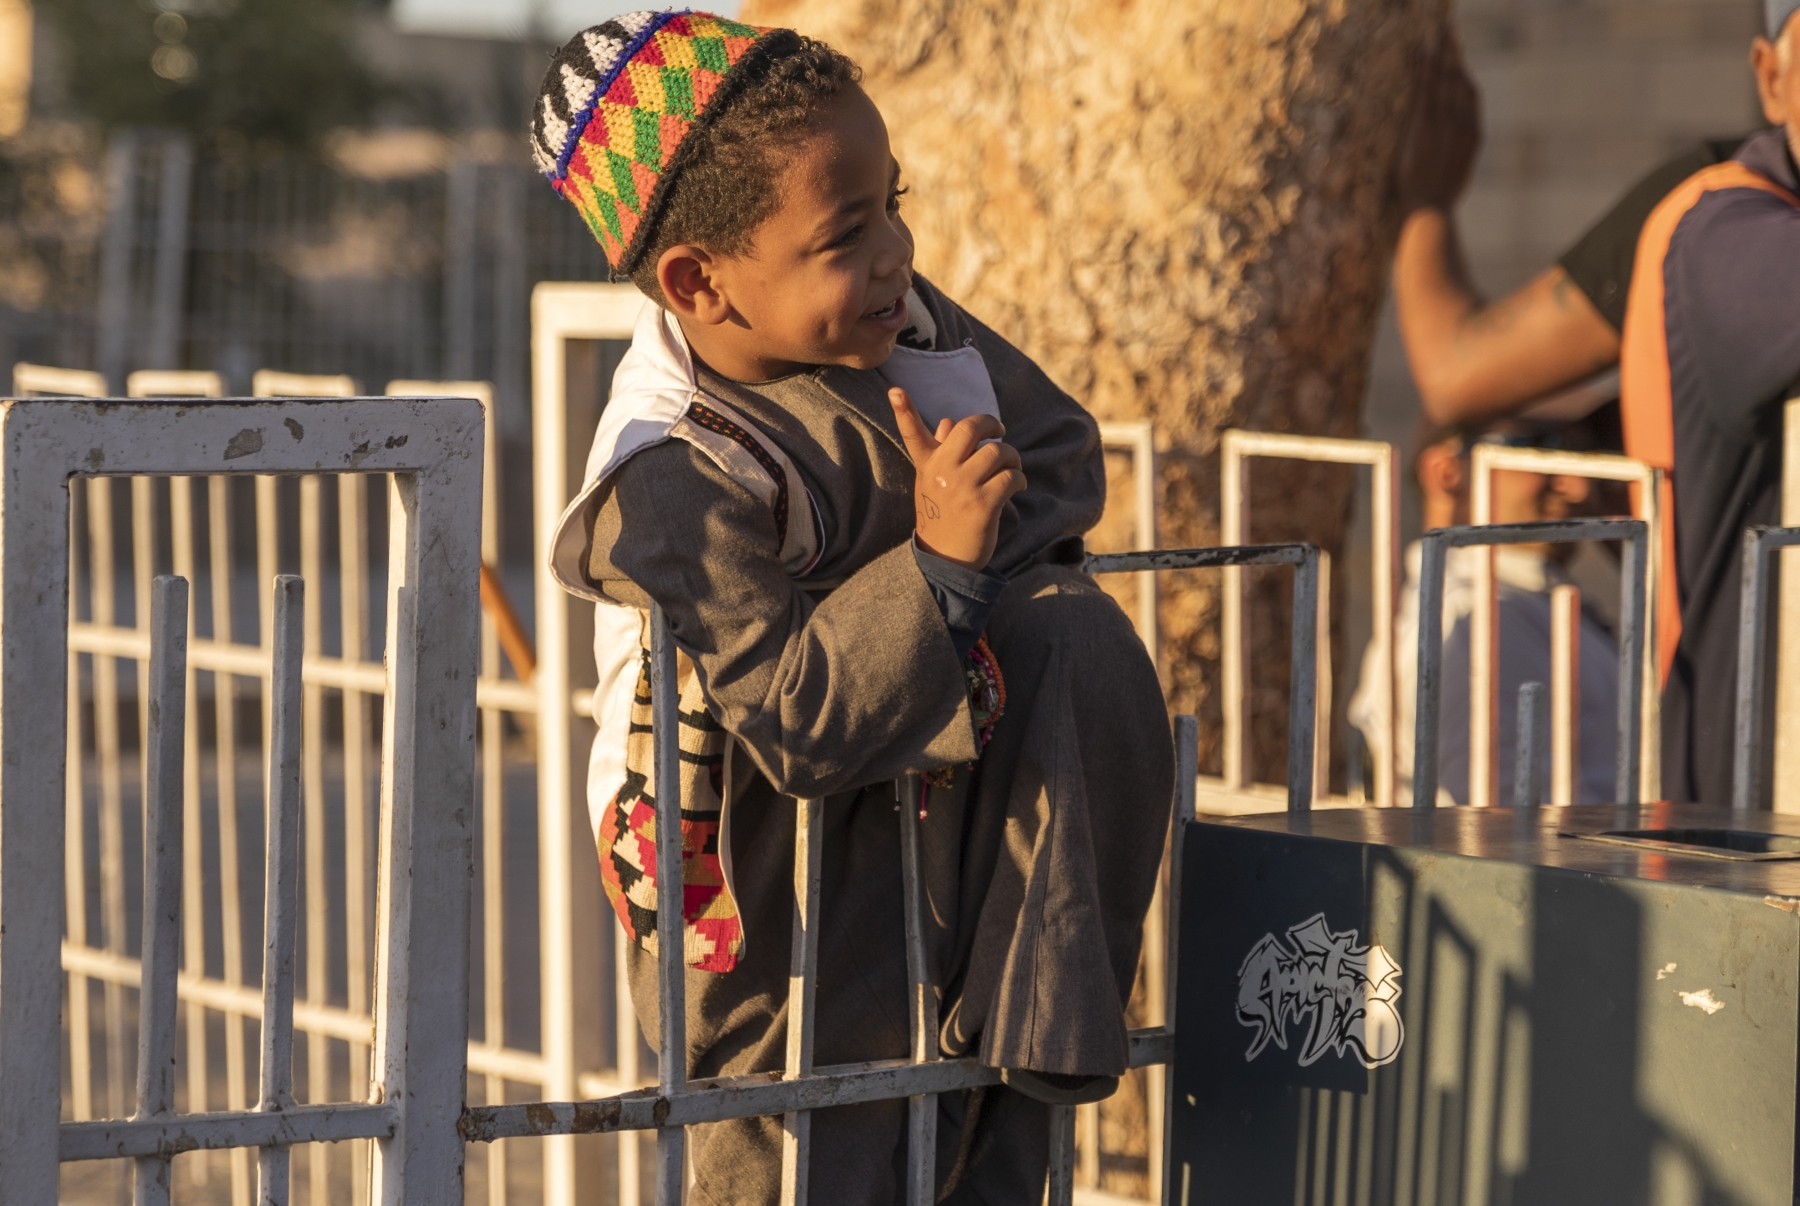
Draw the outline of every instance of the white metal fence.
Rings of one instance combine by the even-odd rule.
[[[245,1022],[263,1019],[256,909],[260,794],[244,744],[275,748],[274,577],[296,567],[308,586],[301,609],[301,886],[294,1028],[303,1047],[299,1096],[311,1104],[366,1099],[377,1001],[374,742],[387,734],[381,641],[389,589],[381,574],[384,496],[368,492],[368,447],[333,492],[314,474],[284,486],[266,472],[253,479],[131,476],[130,499],[112,497],[111,474],[78,478],[69,495],[77,523],[71,561],[65,887],[70,1123],[126,1114],[141,966],[132,948],[134,818],[149,807],[150,717],[154,573],[167,568],[192,583],[196,605],[188,619],[181,860],[183,964],[177,978],[183,1112],[248,1111],[253,1103]],[[483,1102],[466,1124],[484,1143],[475,1166],[490,1204],[537,1196],[558,1204],[604,1195],[636,1204],[643,1180],[630,1097],[610,1122],[596,1101],[643,1087],[644,1050],[624,987],[622,947],[602,908],[585,812],[576,801],[591,705],[577,681],[586,662],[581,617],[538,573],[538,663],[503,607],[481,623],[479,650],[478,989],[467,1066]],[[628,339],[639,298],[629,286],[548,285],[534,296],[535,428],[558,437],[536,441],[533,492],[540,544],[573,485],[570,447],[585,443],[569,413],[566,342]],[[1242,459],[1275,455],[1373,466],[1377,641],[1398,572],[1395,453],[1389,445],[1232,433],[1227,440],[1227,541],[1246,538]],[[1147,919],[1145,974],[1151,1027],[1134,1041],[1134,1062],[1150,1069],[1147,1161],[1152,1201],[1161,1197],[1166,1043],[1158,1013],[1174,970],[1164,960],[1166,891]],[[368,1200],[370,1159],[360,1141],[340,1150],[315,1142],[297,1165],[296,1180],[312,1203]],[[1154,546],[1154,447],[1147,424],[1107,426],[1106,444],[1133,455],[1137,545]],[[1099,1111],[1086,1107],[1058,1122],[1079,1139],[1058,1184],[1098,1187]],[[481,541],[484,590],[498,583],[497,489],[490,414]],[[1208,804],[1237,811],[1281,806],[1272,789],[1229,779],[1200,782]],[[133,395],[218,395],[211,374],[138,373],[130,381]],[[21,366],[17,392],[99,394],[97,376]],[[248,1150],[235,1148],[214,1169],[199,1155],[184,1161],[196,1183],[222,1174],[234,1202],[251,1193]],[[355,392],[350,380],[258,373],[258,393],[331,396]],[[1322,708],[1329,697],[1327,601],[1321,574],[1317,625],[1304,650]],[[527,944],[538,957],[536,1019],[519,1016],[516,968]],[[483,396],[482,383],[392,382],[390,394]],[[1139,566],[1136,621],[1154,649],[1154,571]],[[885,1097],[885,1075],[842,1081],[838,1069],[805,1080]],[[516,857],[521,838],[536,844],[535,918],[519,905],[534,885]],[[530,1136],[543,1155],[508,1167],[506,1136]],[[612,1160],[575,1134],[617,1129]],[[230,468],[254,474],[274,442],[236,457]],[[129,582],[118,581],[118,530],[130,531]],[[508,1085],[566,1108],[508,1104]],[[1318,754],[1309,747],[1308,798],[1321,797]],[[806,1104],[856,1099],[819,1087]],[[1241,634],[1235,647],[1239,698],[1244,690]],[[129,771],[133,728],[140,767]]]
[[[287,1202],[289,1145],[371,1138],[371,1194],[385,1201],[449,1201],[460,1194],[467,996],[443,988],[466,983],[476,670],[482,411],[474,400],[363,399],[192,404],[20,399],[0,410],[0,642],[0,932],[0,1204],[57,1201],[59,1163],[125,1157],[137,1160],[138,1201],[165,1200],[174,1155],[203,1148],[261,1149],[259,1199]],[[231,616],[230,578],[216,576],[212,639],[193,637],[187,596],[193,573],[159,579],[139,594],[130,641],[115,636],[109,581],[88,582],[96,729],[121,657],[138,662],[146,878],[141,961],[124,954],[125,843],[105,815],[125,816],[117,734],[99,743],[105,945],[84,962],[85,943],[63,943],[63,912],[84,877],[68,873],[87,854],[79,826],[65,844],[65,824],[86,818],[77,733],[82,696],[68,689],[81,643],[71,618],[73,480],[85,479],[92,564],[110,574],[110,479],[132,477],[134,494],[154,497],[153,476],[175,475],[171,499],[192,502],[195,477],[294,474],[389,475],[385,668],[374,683],[346,672],[347,689],[382,696],[379,844],[381,894],[375,904],[371,1007],[343,1037],[370,1044],[367,1094],[340,1093],[316,1082],[297,1106],[286,1066],[292,1035],[302,811],[303,718],[308,683],[349,662],[304,655],[311,625],[298,579],[268,577],[257,647],[234,646],[218,627]],[[196,671],[211,670],[219,716],[219,676],[258,676],[265,682],[267,851],[261,991],[237,981],[209,991],[204,976],[182,975],[174,957],[195,918],[195,841],[203,824],[195,725],[185,723]],[[122,1039],[107,1042],[109,1119],[59,1121],[63,966],[70,966],[71,1023],[90,977],[113,989],[122,1016],[126,984],[139,987],[139,1091],[127,1118]],[[205,1081],[179,1111],[177,998],[186,982],[189,1020],[208,1005],[238,1027],[246,1014],[262,1020],[258,1101],[209,1110]],[[308,875],[322,862],[307,818]],[[231,512],[223,505],[208,508],[215,525]],[[236,776],[215,766],[215,786]],[[198,1051],[183,1060],[191,1079]]]

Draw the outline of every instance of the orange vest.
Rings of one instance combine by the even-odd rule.
[[[1656,601],[1660,682],[1666,683],[1682,627],[1676,568],[1674,493],[1674,433],[1664,291],[1664,262],[1674,233],[1681,219],[1709,192],[1748,187],[1773,194],[1800,208],[1800,200],[1766,177],[1739,162],[1727,161],[1700,170],[1667,195],[1653,211],[1640,232],[1622,337],[1621,360],[1621,414],[1626,454],[1664,471],[1659,507],[1662,516],[1660,589]]]

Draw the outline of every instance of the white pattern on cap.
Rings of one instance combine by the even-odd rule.
[[[615,38],[600,34],[593,28],[584,33],[584,42],[594,62],[598,74],[604,76],[616,63],[624,49],[625,43]]]
[[[556,169],[559,150],[566,142],[570,126],[556,114],[551,97],[545,94],[542,99],[543,118],[542,123],[542,138],[532,138],[533,157],[540,170],[547,173]]]
[[[566,102],[571,112],[580,113],[586,106],[597,87],[597,81],[577,74],[565,63],[561,71]]]

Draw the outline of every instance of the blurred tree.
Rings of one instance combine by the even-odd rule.
[[[377,81],[356,55],[351,34],[357,16],[385,8],[385,0],[40,0],[39,12],[55,34],[69,97],[76,109],[104,125],[152,125],[184,130],[204,140],[304,146],[331,128],[366,120],[378,96]]]

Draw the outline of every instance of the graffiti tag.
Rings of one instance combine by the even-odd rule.
[[[1310,1066],[1330,1051],[1341,1057],[1347,1050],[1366,1067],[1380,1066],[1396,1058],[1404,1039],[1402,1020],[1395,1003],[1402,991],[1398,981],[1403,971],[1381,945],[1357,947],[1358,931],[1331,932],[1322,912],[1288,930],[1286,943],[1269,933],[1256,943],[1240,966],[1236,1014],[1240,1023],[1257,1031],[1245,1055],[1246,1062],[1256,1059],[1271,1041],[1282,1050],[1288,1050],[1286,1027],[1291,1020],[1297,1027],[1309,1012],[1312,1025],[1298,1054],[1299,1066]]]

